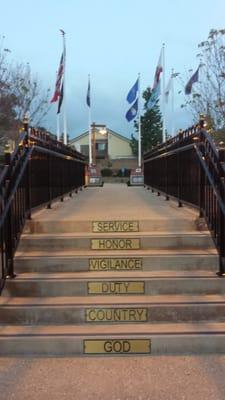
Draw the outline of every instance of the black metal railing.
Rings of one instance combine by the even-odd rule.
[[[211,137],[204,128],[204,121],[202,118],[198,124],[184,131],[181,131],[178,135],[164,143],[163,143],[144,155],[144,175],[145,185],[153,191],[157,190],[158,194],[164,193],[167,200],[171,197],[176,198],[180,207],[184,203],[188,203],[199,208],[200,217],[204,217],[216,246],[220,257],[220,275],[225,274],[225,150],[218,150],[215,145]]]
[[[85,169],[86,161],[85,156],[69,147],[54,139],[47,133],[29,127],[26,123],[18,145],[12,154],[6,151],[5,156],[5,165],[0,174],[0,251],[1,259],[0,288],[0,294],[4,284],[6,277],[15,277],[13,262],[14,256],[26,219],[30,218],[32,210],[36,207],[42,205],[46,205],[49,209],[53,200],[58,198],[63,201],[64,195],[84,186],[85,182]]]

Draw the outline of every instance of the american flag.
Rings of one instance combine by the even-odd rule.
[[[56,82],[55,86],[55,90],[53,96],[51,100],[51,103],[58,101],[59,96],[60,98],[61,90],[61,84],[64,71],[64,62],[63,53],[60,60],[59,68],[58,69]]]

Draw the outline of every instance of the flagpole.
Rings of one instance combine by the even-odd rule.
[[[64,134],[63,141],[66,146],[67,144],[67,127],[66,108],[66,42],[65,33],[64,31],[60,29],[61,33],[62,33],[63,43],[63,60],[64,64],[63,79],[63,92],[64,116]]]
[[[59,142],[60,138],[60,115],[61,114],[57,113],[57,139]]]
[[[163,125],[163,136],[162,138],[164,143],[166,139],[166,131],[165,114],[165,43],[163,43],[162,52],[162,56],[163,72],[162,76],[163,75],[162,79],[163,83],[162,103]]]
[[[139,110],[138,119],[138,128],[139,126],[138,133],[138,166],[140,169],[142,164],[141,161],[141,120],[140,103],[141,96],[140,83],[140,72],[138,75],[139,84],[138,87],[138,112]]]
[[[92,138],[91,121],[91,98],[90,100],[90,104],[88,108],[89,109],[88,113],[89,133],[89,166],[93,165],[92,164]],[[88,76],[88,87],[91,87],[89,86],[90,84],[90,73]],[[89,96],[91,96],[90,93],[89,91]]]
[[[172,81],[171,84],[171,113],[172,117],[171,130],[172,137],[174,137],[174,69],[172,69],[171,76]]]

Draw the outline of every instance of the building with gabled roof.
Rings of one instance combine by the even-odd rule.
[[[94,128],[96,129],[92,130],[92,149],[93,163],[102,166],[109,166],[116,169],[123,168],[135,168],[137,163],[136,158],[132,153],[131,146],[130,147],[131,140],[128,138],[108,128],[104,129],[104,134],[101,133],[101,129]],[[70,145],[75,147],[79,151],[84,154],[88,156],[89,154],[89,132],[85,130],[85,132],[70,140]]]

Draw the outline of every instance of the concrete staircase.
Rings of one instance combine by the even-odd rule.
[[[131,221],[70,221],[29,221],[22,237],[15,261],[16,279],[8,280],[0,300],[0,355],[7,355],[106,355],[115,355],[185,353],[202,353],[225,352],[225,281],[217,276],[218,266],[218,257],[208,232],[197,231],[193,219],[178,218]]]

